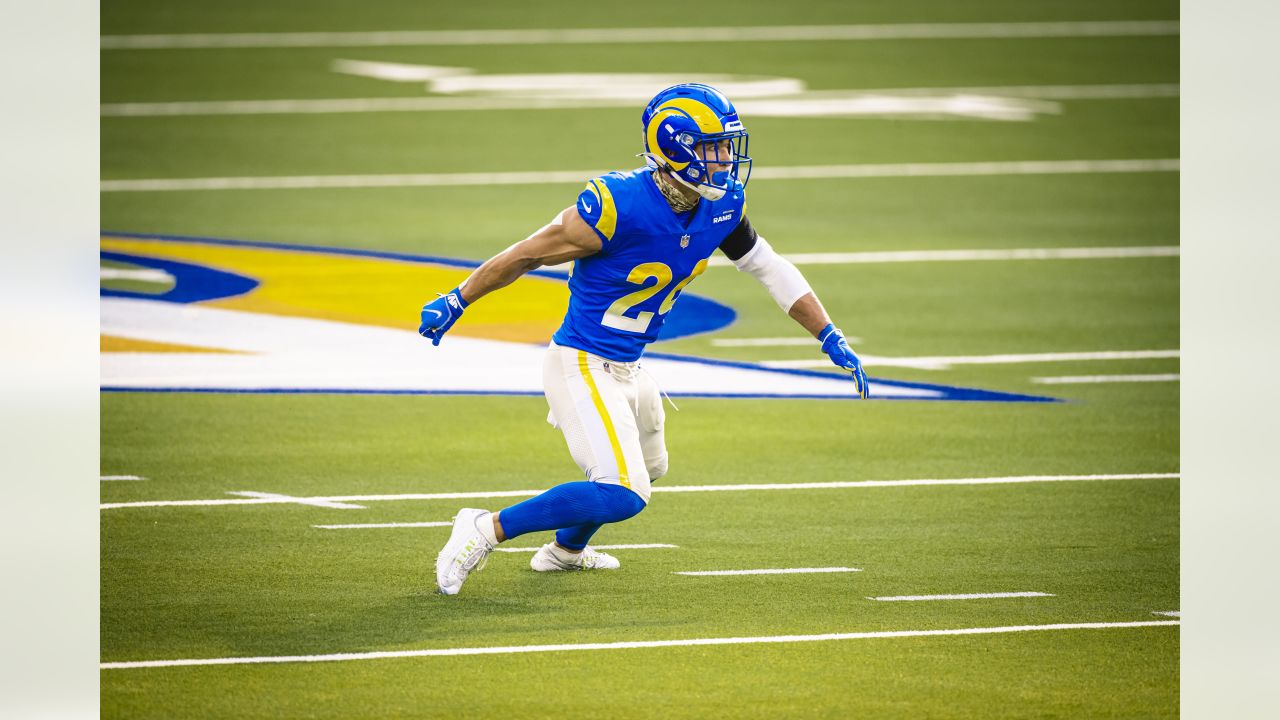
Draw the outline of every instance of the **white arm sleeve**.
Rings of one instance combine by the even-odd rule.
[[[762,235],[757,237],[755,244],[745,255],[733,262],[738,270],[752,274],[766,289],[784,312],[788,312],[797,300],[812,291],[810,286],[800,272],[792,263],[776,253]]]

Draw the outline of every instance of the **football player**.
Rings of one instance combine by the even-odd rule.
[[[773,250],[747,219],[745,190],[752,162],[746,151],[748,135],[731,102],[713,87],[686,83],[661,91],[642,112],[645,167],[626,173],[610,173],[589,181],[573,206],[565,209],[548,225],[485,262],[458,287],[423,306],[419,332],[437,345],[469,305],[536,268],[573,261],[568,310],[545,355],[543,377],[550,422],[561,430],[586,481],[564,483],[530,499],[497,512],[468,508],[458,511],[449,540],[436,558],[438,590],[452,596],[498,543],[534,531],[557,530],[554,541],[541,547],[530,561],[535,571],[619,568],[618,560],[587,545],[602,524],[623,521],[643,511],[650,498],[651,483],[667,473],[668,458],[664,440],[664,412],[656,382],[639,368],[644,347],[657,339],[664,321],[685,287],[703,272],[716,249],[760,281],[784,312],[814,336],[835,365],[851,371],[857,394],[867,398],[867,378],[858,359],[797,268]]]

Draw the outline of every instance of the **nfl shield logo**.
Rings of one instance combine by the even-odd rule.
[[[690,240],[690,235],[686,234],[681,237],[680,242],[680,248],[687,248],[689,244]]]

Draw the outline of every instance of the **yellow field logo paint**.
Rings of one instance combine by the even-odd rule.
[[[567,275],[543,270],[526,276],[472,308],[438,348],[417,335],[422,304],[440,290],[458,286],[476,267],[472,261],[358,250],[209,239],[102,234],[100,381],[105,391],[542,395],[542,354],[568,306]],[[671,396],[845,398],[856,395],[846,374],[768,368],[748,363],[649,352],[644,366]],[[733,309],[708,298],[683,293],[664,324],[664,338],[719,330],[735,320]],[[1044,401],[1048,398],[876,379],[872,383],[874,398],[1005,401]]]
[[[204,306],[283,316],[303,317],[410,330],[418,328],[420,307],[438,291],[458,286],[470,273],[472,269],[372,256],[362,256],[247,245],[211,244],[195,241],[126,238],[106,235],[100,240],[103,251],[136,257],[175,261],[208,267],[258,280],[259,285],[246,294],[200,302]],[[467,311],[467,322],[454,326],[451,335],[534,343],[547,342],[563,318],[569,291],[563,280],[550,277],[526,276]]]

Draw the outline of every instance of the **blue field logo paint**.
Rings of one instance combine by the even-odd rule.
[[[140,267],[163,271],[173,278],[174,286],[165,293],[154,294],[104,287],[99,289],[102,297],[117,297],[147,299],[177,303],[191,303],[214,300],[246,294],[258,286],[258,281],[248,277],[200,265],[138,255],[101,251],[100,256],[101,260],[121,262]]]
[[[102,334],[123,348],[134,342],[139,349],[101,354],[103,391],[372,394],[541,395],[541,354],[567,303],[566,272],[538,270],[474,308],[438,348],[422,341],[416,332],[417,311],[431,287],[453,287],[480,263],[469,260],[361,250],[207,238],[103,232],[103,259],[161,271],[174,279],[174,287],[161,294],[102,288]],[[846,373],[769,368],[749,363],[649,352],[643,364],[670,395],[690,397],[843,399],[857,396]],[[874,399],[1045,402],[1053,398],[872,378],[870,384]],[[663,327],[662,340],[721,330],[735,320],[734,310],[709,298],[684,293]]]

